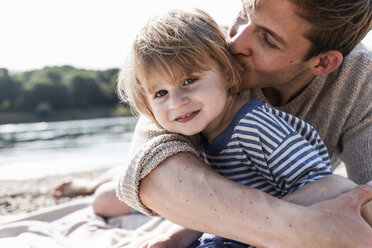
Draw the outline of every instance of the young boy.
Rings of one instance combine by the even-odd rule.
[[[204,152],[202,155],[212,168],[221,174],[237,182],[266,192],[276,197],[282,197],[309,183],[332,174],[328,152],[323,142],[311,125],[293,116],[272,108],[267,104],[257,100],[247,101],[236,94],[240,91],[240,75],[227,48],[225,38],[222,32],[210,16],[198,9],[190,12],[172,11],[163,16],[151,19],[137,36],[133,46],[131,65],[122,69],[118,84],[118,91],[121,98],[130,102],[134,109],[168,131],[188,136],[200,134]],[[144,246],[145,247],[157,244],[167,245],[171,247],[189,247],[201,233],[186,229],[179,229],[164,239],[157,240]],[[204,235],[200,242],[201,247],[248,247],[246,245],[219,237]],[[341,179],[336,181],[329,182],[329,191],[343,188],[347,181]]]

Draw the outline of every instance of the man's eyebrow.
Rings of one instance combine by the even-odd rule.
[[[286,47],[288,45],[286,41],[280,36],[271,30],[265,27],[260,25],[256,25],[258,28],[263,30],[268,33],[276,40],[284,46]]]

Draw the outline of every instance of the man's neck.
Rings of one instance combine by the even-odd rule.
[[[308,76],[304,78],[300,81],[297,80],[289,82],[288,83],[283,85],[265,88],[262,89],[263,92],[265,96],[269,103],[273,106],[282,106],[288,104],[288,103],[299,95],[300,95],[303,90],[310,84],[315,77],[315,75],[311,74],[308,75]]]

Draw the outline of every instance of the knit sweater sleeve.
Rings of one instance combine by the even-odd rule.
[[[344,125],[345,130],[340,140],[340,157],[345,163],[349,178],[359,184],[362,184],[372,180],[372,52],[369,52],[355,58],[349,62],[356,65],[350,72],[351,77],[347,81],[347,85],[344,85],[349,94],[347,98],[351,99],[355,98],[350,107],[354,111],[351,111]],[[348,89],[347,87],[353,87]]]
[[[356,126],[349,130],[343,138],[343,150],[341,154],[341,158],[345,163],[347,170],[349,178],[355,182],[359,184],[363,184],[368,182],[372,180],[372,109],[370,109],[368,115],[362,120],[360,124]]]
[[[198,140],[196,136],[192,137],[187,137],[182,135],[170,133],[160,128],[144,117],[140,117],[135,130],[130,149],[126,166],[116,186],[116,192],[119,199],[131,207],[145,214],[153,216],[157,216],[157,213],[146,207],[141,201],[139,197],[139,188],[140,180],[147,176],[152,170],[169,157],[180,152],[189,152],[197,156],[199,155],[198,148]]]

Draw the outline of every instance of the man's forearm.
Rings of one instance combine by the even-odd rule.
[[[349,195],[306,208],[277,199],[257,190],[241,185],[219,175],[206,166],[196,157],[187,153],[180,153],[169,158],[142,180],[140,186],[140,198],[145,205],[173,222],[191,229],[214,234],[260,247],[361,247],[372,247],[372,231],[366,223],[360,218],[360,203],[372,199],[372,189],[368,187],[364,190],[358,188],[350,195],[356,199],[352,199]]]
[[[310,216],[301,218],[301,223],[296,223],[297,218],[292,218],[302,213],[299,206],[284,202],[259,191],[234,182],[214,172],[196,157],[186,153],[180,153],[169,158],[142,180],[140,187],[140,198],[145,205],[161,215],[178,224],[194,230],[211,233],[257,246],[265,244],[269,247],[289,247],[280,242],[290,239],[295,243],[297,238],[293,230],[311,221]]]

